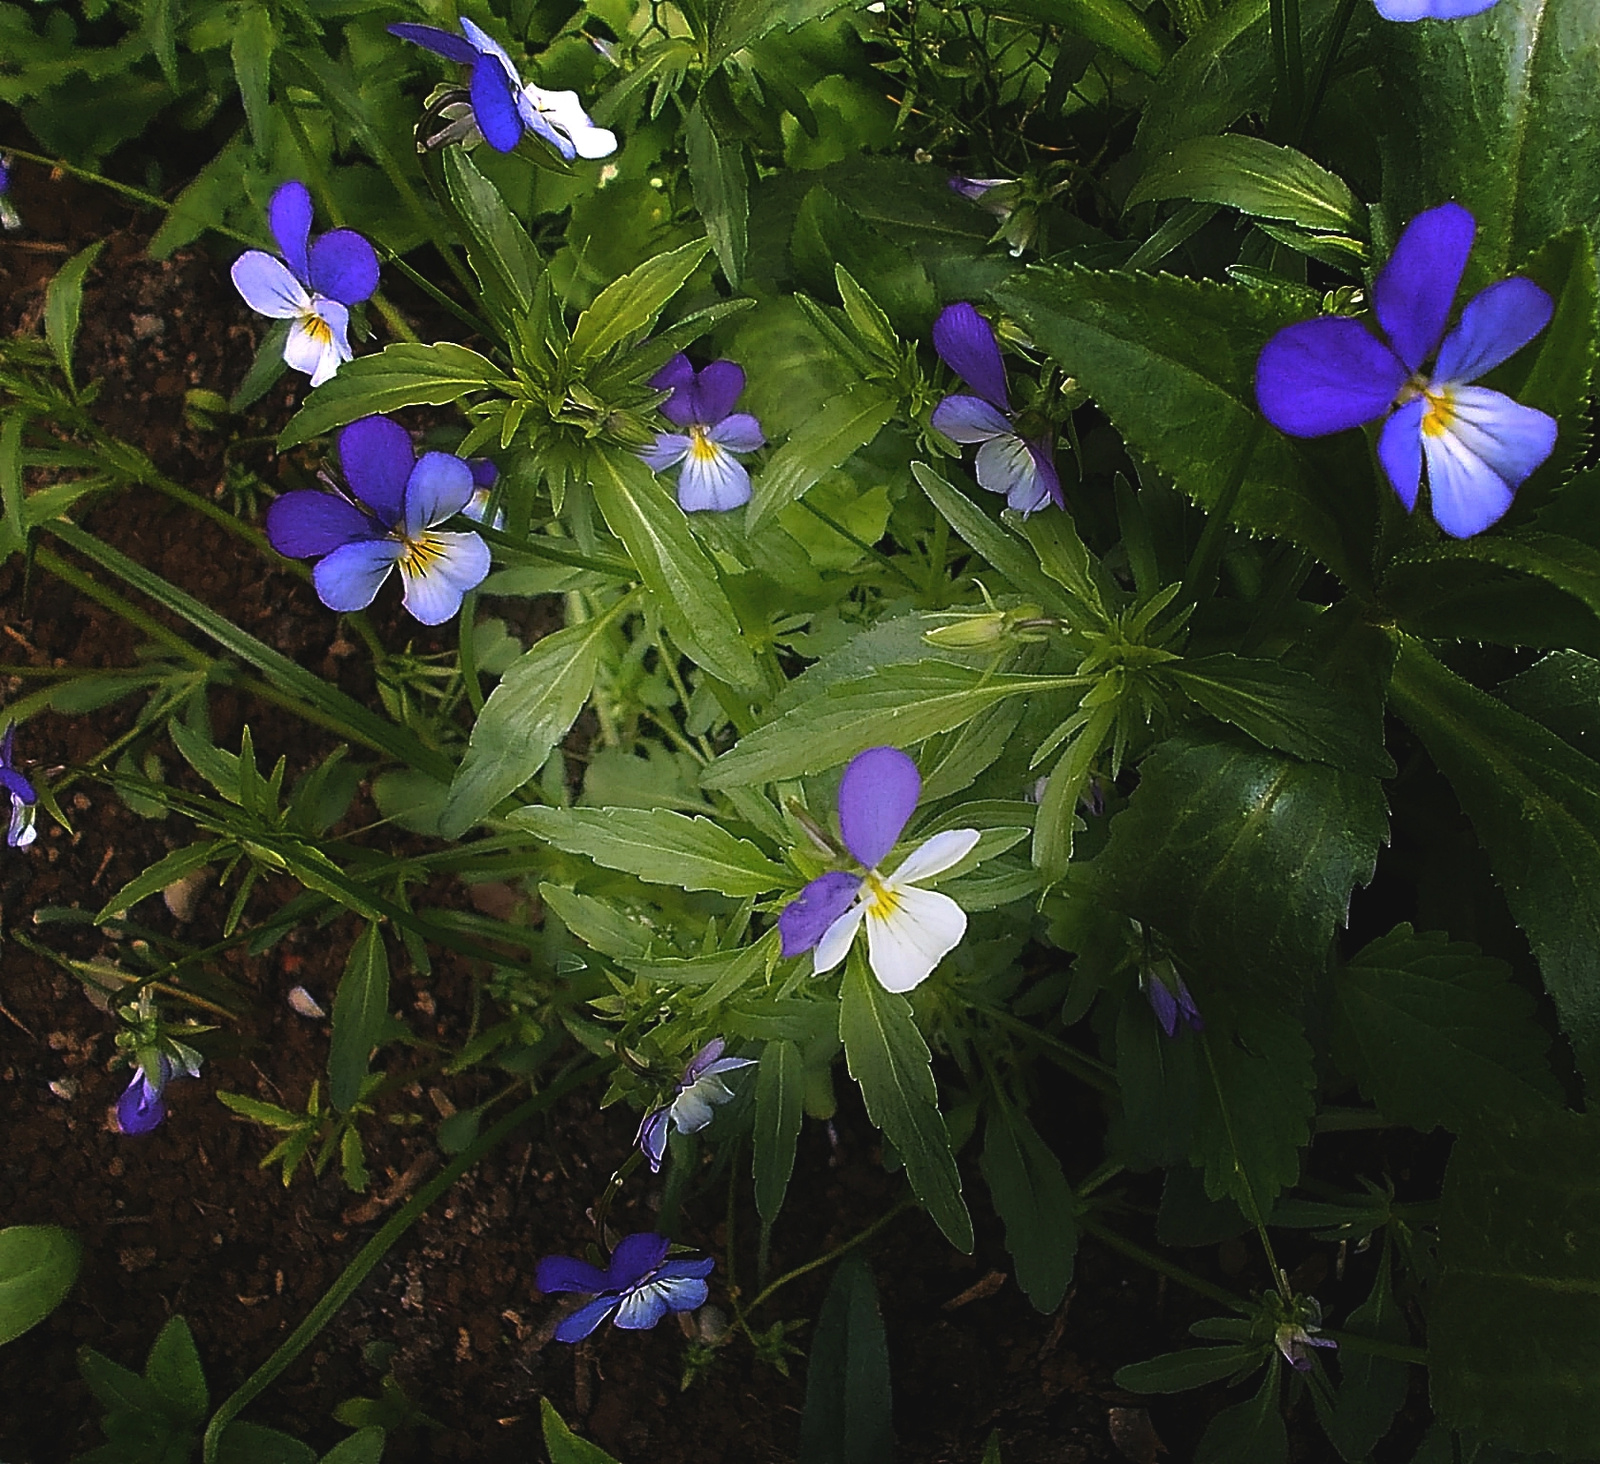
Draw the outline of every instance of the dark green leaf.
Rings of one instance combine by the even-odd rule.
[[[574,362],[595,361],[630,337],[646,333],[664,307],[691,277],[711,248],[710,240],[699,240],[651,258],[625,276],[608,285],[578,319],[572,333],[571,352]]]
[[[1039,1136],[1025,1115],[998,1101],[989,1109],[981,1167],[996,1209],[1005,1226],[1006,1247],[1014,1259],[1017,1283],[1038,1311],[1049,1314],[1059,1306],[1072,1280],[1077,1245],[1076,1204],[1057,1157]]]
[[[1171,49],[1172,41],[1125,0],[983,0],[983,9],[1063,28],[1097,43],[1128,64],[1153,76],[1161,71]]]
[[[1240,1345],[1222,1347],[1190,1348],[1157,1356],[1146,1361],[1122,1366],[1114,1375],[1115,1384],[1130,1391],[1149,1394],[1167,1394],[1187,1391],[1228,1378],[1252,1362],[1260,1363],[1260,1348]]]
[[[160,1414],[161,1403],[150,1384],[138,1374],[107,1358],[86,1345],[78,1350],[79,1368],[85,1382],[95,1397],[109,1413]]]
[[[214,841],[203,840],[171,852],[117,891],[95,917],[98,922],[104,922],[118,912],[127,911],[140,900],[164,890],[179,879],[207,863],[217,846]]]
[[[757,1209],[763,1223],[770,1226],[780,1212],[791,1175],[803,1113],[804,1077],[802,1054],[793,1041],[778,1039],[767,1042],[762,1049],[757,1077],[755,1124],[753,1142],[753,1176]]]
[[[46,293],[45,319],[46,335],[58,363],[69,384],[74,382],[73,355],[80,322],[85,278],[104,248],[103,240],[90,245],[67,261],[49,282]]]
[[[218,1443],[217,1464],[316,1464],[317,1452],[301,1441],[276,1429],[245,1422],[236,1421],[229,1424]]]
[[[1526,671],[1501,684],[1495,692],[1509,706],[1536,721],[1590,758],[1600,760],[1600,661],[1575,651],[1558,651],[1546,656]]]
[[[442,162],[451,200],[464,225],[467,255],[489,302],[503,320],[528,314],[533,304],[535,284],[542,272],[543,265],[529,236],[494,185],[480,173],[463,148],[449,146],[442,151]]]
[[[1299,151],[1242,134],[1188,139],[1154,162],[1135,185],[1124,206],[1128,209],[1141,202],[1179,198],[1222,204],[1252,216],[1286,220],[1307,229],[1353,235],[1365,233],[1357,201],[1344,182]]]
[[[321,1464],[381,1464],[386,1435],[382,1428],[373,1426],[362,1428],[338,1444],[322,1457]]]
[[[747,516],[749,532],[801,496],[827,474],[840,466],[854,453],[870,443],[895,414],[895,399],[879,385],[862,382],[829,399],[818,412],[804,420],[756,477]]]
[[[192,1426],[199,1425],[207,1416],[209,1397],[200,1358],[188,1325],[181,1315],[174,1315],[163,1326],[150,1352],[145,1369],[145,1379],[175,1423]]]
[[[687,118],[684,136],[695,203],[730,287],[739,289],[748,243],[748,193],[742,143],[721,140],[698,99]]]
[[[270,117],[271,65],[275,36],[271,12],[265,4],[251,3],[241,8],[235,17],[231,45],[231,60],[253,141],[259,153],[268,148],[270,137]]]
[[[861,212],[848,206],[830,189],[820,184],[810,189],[798,210],[789,251],[802,284],[823,299],[836,288],[835,269],[841,264],[855,279],[870,281],[875,300],[901,334],[922,335],[931,325],[937,306],[936,292],[923,261],[890,232],[875,227]]]
[[[799,1464],[888,1464],[894,1454],[887,1341],[870,1268],[858,1250],[845,1258],[834,1275],[818,1318],[807,1369],[805,1409],[801,1421]]]
[[[1118,1010],[1115,1039],[1117,1082],[1123,1112],[1118,1158],[1135,1171],[1165,1168],[1187,1161],[1200,1076],[1197,1066],[1198,1044],[1182,1025],[1175,1037],[1168,1039],[1143,997],[1128,997]]]
[[[1407,1397],[1409,1381],[1408,1365],[1351,1348],[1339,1351],[1340,1384],[1332,1413],[1324,1426],[1347,1464],[1362,1464],[1386,1434]],[[1390,1284],[1391,1256],[1385,1243],[1369,1299],[1351,1313],[1342,1326],[1347,1333],[1403,1346],[1410,1342],[1409,1328]]]
[[[48,1316],[65,1299],[79,1272],[83,1247],[73,1233],[57,1226],[14,1226],[0,1229],[0,1345],[14,1340]]]
[[[1269,1365],[1257,1394],[1249,1401],[1224,1409],[1212,1419],[1196,1450],[1193,1464],[1286,1464],[1289,1458],[1287,1430],[1278,1404],[1280,1366],[1276,1354],[1269,1357]]]
[[[375,921],[365,927],[351,949],[333,1004],[331,1041],[328,1062],[330,1099],[337,1110],[347,1112],[358,1100],[372,1050],[379,1042],[388,1018],[389,964],[380,926]]]
[[[597,1446],[574,1435],[562,1420],[546,1396],[540,1400],[543,1438],[550,1457],[550,1464],[619,1464],[615,1459]]]

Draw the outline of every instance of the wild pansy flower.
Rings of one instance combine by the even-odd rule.
[[[467,504],[461,509],[462,514],[477,523],[484,523],[493,491],[499,476],[498,466],[491,460],[486,458],[467,459],[473,482],[473,493]],[[505,520],[503,508],[495,512],[493,521],[489,526],[497,531],[503,528]]]
[[[37,795],[30,781],[17,770],[14,759],[15,725],[9,723],[0,739],[0,785],[10,798],[10,811],[6,837],[7,846],[14,848],[26,848],[34,842],[37,832],[35,825]]]
[[[134,1076],[115,1106],[117,1126],[123,1134],[136,1135],[150,1132],[166,1118],[165,1090],[169,1082],[181,1076],[198,1077],[203,1060],[201,1054],[174,1034],[181,1031],[186,1035],[213,1030],[190,1023],[173,1027],[163,1022],[149,990],[145,987],[134,1002],[120,1008],[118,1014],[124,1024],[114,1039],[119,1050],[131,1055]]]
[[[1382,338],[1354,319],[1326,316],[1287,326],[1268,341],[1257,363],[1257,400],[1268,422],[1291,436],[1315,437],[1383,421],[1376,451],[1386,475],[1408,512],[1415,507],[1425,460],[1432,512],[1443,532],[1460,539],[1482,532],[1506,514],[1516,489],[1551,454],[1558,434],[1555,419],[1495,391],[1470,384],[1525,346],[1545,328],[1554,312],[1550,296],[1534,282],[1517,276],[1491,285],[1468,302],[1454,330],[1445,331],[1476,232],[1475,219],[1459,204],[1449,202],[1416,216],[1403,231],[1391,258],[1374,280],[1373,303]]]
[[[949,179],[949,187],[956,193],[974,203],[996,218],[1001,226],[996,237],[1006,243],[1012,256],[1019,257],[1036,241],[1039,231],[1039,213],[1035,202],[1024,203],[1025,188],[1022,180],[1005,178],[973,178],[954,176]]]
[[[838,792],[839,822],[844,844],[866,872],[830,871],[811,881],[779,916],[782,955],[788,957],[814,950],[813,974],[828,972],[844,960],[863,920],[867,927],[869,965],[880,984],[889,992],[906,992],[921,984],[964,936],[968,917],[949,896],[917,886],[956,865],[977,845],[979,832],[973,829],[950,830],[933,835],[910,853],[892,875],[882,875],[877,867],[893,850],[920,797],[920,776],[913,761],[897,748],[876,746],[857,755],[847,767]]]
[[[12,159],[7,155],[0,152],[0,228],[9,231],[21,228],[22,220],[14,206],[10,197]]]
[[[1398,21],[1414,21],[1424,19],[1458,19],[1479,14],[1493,7],[1498,0],[1375,0],[1377,10],[1382,18]]]
[[[1294,1304],[1294,1315],[1282,1321],[1275,1329],[1274,1338],[1277,1348],[1287,1362],[1299,1372],[1311,1371],[1312,1361],[1308,1348],[1336,1348],[1338,1344],[1334,1339],[1318,1336],[1322,1316],[1319,1303],[1312,1297],[1301,1297]]]
[[[460,102],[446,104],[445,113],[453,119],[450,126],[427,142],[429,147],[457,141],[470,146],[479,135],[500,153],[513,152],[526,131],[544,140],[566,160],[603,158],[615,152],[618,140],[611,131],[595,126],[574,91],[549,91],[523,82],[507,51],[470,19],[459,18],[464,37],[433,26],[400,22],[386,27],[390,33],[472,69],[465,109]]]
[[[1047,429],[1023,436],[1010,407],[1006,374],[993,328],[970,304],[963,302],[945,307],[933,325],[933,342],[939,356],[977,395],[948,395],[934,410],[931,420],[934,428],[957,443],[980,444],[976,457],[976,478],[982,488],[1006,495],[1009,506],[1026,515],[1052,503],[1065,506],[1054,458],[1054,440]]]
[[[715,1107],[731,1101],[734,1095],[721,1080],[722,1074],[756,1064],[754,1059],[721,1057],[726,1043],[719,1037],[707,1043],[686,1066],[669,1102],[648,1112],[641,1122],[636,1141],[654,1173],[659,1173],[666,1147],[669,1122],[681,1133],[688,1134],[704,1129],[712,1120]]]
[[[342,363],[353,358],[348,339],[349,308],[370,298],[378,286],[379,268],[376,252],[364,237],[350,229],[335,229],[310,242],[313,208],[309,192],[301,182],[292,179],[275,190],[268,207],[269,225],[283,258],[258,250],[247,251],[232,265],[231,276],[245,302],[260,315],[292,321],[282,358],[292,369],[309,374],[313,388],[331,378]]]
[[[381,415],[365,417],[343,428],[338,441],[338,456],[353,497],[338,492],[290,491],[276,500],[267,513],[266,530],[274,549],[288,557],[319,559],[312,576],[317,595],[328,608],[345,613],[366,608],[393,569],[398,567],[404,584],[404,608],[423,624],[437,625],[457,614],[464,595],[484,580],[490,568],[490,551],[477,532],[444,532],[435,527],[465,509],[475,491],[472,471],[462,458],[434,450],[417,459],[408,433],[394,420]]]
[[[1182,977],[1170,961],[1161,961],[1141,971],[1140,985],[1163,1031],[1168,1038],[1175,1037],[1180,1018],[1194,1032],[1204,1031],[1205,1023]]]
[[[673,393],[660,407],[662,414],[683,431],[658,434],[655,444],[640,455],[656,473],[683,462],[678,479],[678,501],[685,511],[734,509],[749,501],[752,493],[748,471],[732,454],[754,452],[766,443],[759,422],[752,414],[732,411],[745,385],[745,372],[732,361],[717,360],[696,373],[685,353],[679,353],[649,380],[653,388]]]
[[[630,1330],[653,1328],[667,1312],[691,1312],[705,1303],[709,1291],[705,1280],[716,1264],[711,1258],[668,1260],[669,1239],[655,1233],[638,1233],[620,1240],[605,1271],[571,1256],[549,1256],[538,1261],[534,1283],[542,1293],[571,1292],[592,1295],[596,1298],[566,1317],[554,1331],[555,1340],[568,1343],[580,1342],[613,1313],[615,1326]]]
[[[165,1087],[171,1076],[171,1064],[165,1056],[158,1056],[150,1069],[143,1066],[136,1067],[132,1079],[115,1106],[118,1130],[125,1135],[140,1135],[151,1131],[163,1122],[167,1113],[164,1096]]]

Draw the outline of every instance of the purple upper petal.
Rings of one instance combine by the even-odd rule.
[[[609,1285],[607,1273],[580,1259],[563,1255],[543,1257],[536,1266],[535,1285],[541,1293],[573,1292],[595,1294],[606,1291]]]
[[[811,881],[781,913],[778,920],[782,957],[789,958],[813,949],[831,924],[850,906],[862,882],[859,876],[843,871],[830,871]]]
[[[650,1232],[629,1235],[619,1242],[613,1253],[607,1277],[608,1290],[624,1290],[632,1286],[659,1266],[665,1258],[671,1244],[666,1237]]]
[[[1340,317],[1321,317],[1288,326],[1269,339],[1257,361],[1256,388],[1260,408],[1270,424],[1291,435],[1310,437],[1341,431],[1376,420],[1385,414],[1410,374],[1399,358],[1358,321]]]
[[[987,441],[998,436],[1013,435],[1014,430],[1008,417],[988,401],[976,396],[958,394],[945,397],[935,408],[931,416],[931,422],[934,428],[956,442],[967,444]]]
[[[414,539],[425,530],[445,521],[464,508],[473,495],[472,472],[465,461],[451,454],[431,450],[422,456],[410,473],[405,490],[403,521],[405,533]]]
[[[1167,1037],[1173,1037],[1176,1032],[1178,1011],[1176,999],[1161,978],[1152,974],[1146,979],[1145,994],[1162,1030]]]
[[[404,508],[405,490],[416,460],[410,437],[402,427],[391,418],[375,415],[357,420],[344,428],[338,438],[338,453],[346,481],[359,499],[370,507],[387,528],[401,521]]]
[[[899,749],[885,746],[868,749],[854,757],[842,777],[838,798],[841,833],[848,849],[865,868],[875,869],[895,845],[915,809],[920,793],[920,776],[912,759]]]
[[[620,1305],[620,1299],[615,1294],[598,1298],[582,1307],[564,1319],[556,1328],[553,1335],[556,1341],[572,1344],[584,1339]]]
[[[980,396],[1005,412],[1010,412],[1005,370],[992,326],[969,303],[961,302],[946,307],[935,321],[932,332],[935,349],[942,360]]]
[[[709,440],[734,452],[753,452],[759,450],[766,442],[758,420],[750,413],[731,413],[709,428],[706,435]]]
[[[730,414],[745,385],[745,374],[742,368],[730,361],[719,360],[711,363],[698,373],[695,382],[688,392],[695,414],[693,420],[707,426],[720,422]]]
[[[499,470],[494,461],[486,457],[469,460],[473,483],[477,488],[492,489],[498,480]]]
[[[380,537],[382,531],[368,515],[335,494],[309,490],[297,490],[283,494],[267,509],[266,532],[274,550],[288,557],[301,558],[320,557],[349,542],[359,539]]]
[[[513,151],[521,139],[524,129],[522,120],[518,112],[516,94],[504,68],[495,56],[481,56],[474,66],[470,86],[470,98],[474,116],[485,138],[496,151],[506,153]]]
[[[337,229],[320,236],[309,252],[309,283],[314,291],[349,306],[358,304],[370,298],[377,288],[379,277],[379,263],[372,245],[361,235],[353,230]]]
[[[37,795],[31,783],[21,773],[9,767],[0,764],[0,784],[14,801],[29,805],[36,801]]]
[[[152,1082],[143,1069],[136,1069],[131,1082],[119,1099],[116,1106],[118,1127],[122,1133],[130,1135],[144,1134],[159,1126],[166,1116],[166,1107],[163,1092],[171,1070],[167,1060],[164,1056],[160,1061],[156,1082]]]
[[[1464,309],[1459,323],[1443,342],[1432,377],[1439,383],[1470,383],[1504,361],[1535,338],[1547,326],[1553,314],[1553,301],[1548,293],[1532,281],[1518,277],[1495,283],[1476,295]]]
[[[306,186],[298,180],[289,180],[276,189],[268,205],[268,223],[285,261],[296,278],[303,283],[309,283],[309,273],[307,247],[313,216],[312,200]]]
[[[718,1037],[712,1039],[701,1048],[685,1067],[680,1084],[680,1090],[692,1084],[714,1063],[721,1057],[726,1045],[724,1038]]]
[[[0,737],[0,767],[14,767],[15,723],[8,723]]]
[[[1477,230],[1473,216],[1461,205],[1451,202],[1421,213],[1404,228],[1391,258],[1376,277],[1373,290],[1374,312],[1408,372],[1416,372],[1441,342]]]
[[[1422,19],[1457,19],[1476,15],[1493,7],[1498,0],[1375,0],[1378,13],[1385,19],[1399,21],[1414,21]]]
[[[395,23],[387,27],[389,33],[423,47],[450,60],[461,63],[475,63],[478,53],[468,41],[452,33],[436,27],[413,23]]]
[[[696,374],[686,354],[680,352],[670,359],[648,382],[655,390],[671,390],[672,394],[659,410],[677,426],[687,426],[695,421],[692,393]]]

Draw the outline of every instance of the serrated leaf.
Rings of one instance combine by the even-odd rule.
[[[1058,1159],[1024,1115],[999,1101],[988,1112],[981,1169],[1004,1227],[1006,1246],[1013,1258],[1017,1283],[1038,1312],[1050,1314],[1059,1306],[1072,1280],[1077,1246],[1076,1204]]]
[[[791,882],[788,870],[767,858],[755,845],[730,833],[712,820],[665,810],[526,807],[509,816],[509,821],[567,852],[586,856],[604,867],[628,872],[649,883],[672,885],[684,890],[708,890],[739,898],[764,894]]]
[[[1115,1385],[1130,1391],[1148,1394],[1168,1394],[1186,1391],[1228,1378],[1260,1355],[1260,1348],[1239,1345],[1234,1346],[1183,1349],[1119,1368],[1114,1375]]]
[[[85,278],[103,250],[105,240],[91,244],[63,264],[48,284],[46,292],[45,319],[46,337],[64,376],[74,387],[73,355],[80,322]]]
[[[712,246],[710,239],[695,241],[654,257],[606,287],[574,324],[570,349],[573,362],[595,361],[630,337],[647,333],[664,307],[691,277]]]
[[[801,1420],[799,1464],[884,1464],[893,1457],[892,1407],[887,1340],[870,1268],[858,1250],[842,1260],[825,1296],[818,1319],[807,1368],[805,1408]]]
[[[1362,1464],[1389,1430],[1409,1392],[1409,1370],[1407,1364],[1351,1348],[1339,1352],[1340,1383],[1331,1414],[1324,1422],[1327,1433],[1348,1464]],[[1407,1345],[1411,1338],[1402,1309],[1390,1284],[1391,1255],[1385,1242],[1371,1293],[1343,1322],[1343,1331],[1393,1345]]]
[[[1535,720],[1589,758],[1600,760],[1600,661],[1575,651],[1556,651],[1496,688],[1496,695],[1515,710]]]
[[[1335,1058],[1388,1118],[1427,1133],[1438,1125],[1460,1134],[1480,1118],[1517,1112],[1562,1098],[1546,1059],[1550,1038],[1537,1020],[1534,1000],[1512,980],[1509,967],[1465,942],[1452,942],[1443,934],[1417,933],[1403,923],[1362,950],[1335,976]]]
[[[58,1226],[12,1226],[0,1230],[0,1345],[13,1341],[52,1313],[70,1291],[81,1266],[82,1246],[75,1234]]]
[[[1179,144],[1148,167],[1128,197],[1125,208],[1149,201],[1179,198],[1222,204],[1252,216],[1285,220],[1305,228],[1359,236],[1365,232],[1357,201],[1345,182],[1294,148],[1278,146],[1258,138],[1232,134],[1223,136],[1193,138]]]
[[[825,402],[820,410],[800,424],[757,476],[753,486],[748,522],[751,534],[765,520],[799,498],[826,475],[842,465],[855,452],[871,443],[895,414],[896,400],[878,384],[860,382]]]
[[[509,390],[515,383],[484,357],[467,348],[450,342],[394,344],[377,353],[344,363],[336,375],[314,391],[280,434],[277,444],[279,451],[305,442],[362,417],[418,405],[447,406],[478,390]]]
[[[1600,1455],[1600,1421],[1593,1381],[1600,1371],[1600,1127],[1593,1116],[1550,1110],[1475,1127],[1457,1141],[1447,1168],[1439,1220],[1440,1279],[1429,1319],[1429,1376],[1433,1406],[1451,1427],[1478,1429],[1504,1446],[1529,1453],[1548,1449],[1569,1460]]]
[[[525,229],[507,205],[497,188],[477,169],[464,149],[450,146],[442,151],[442,162],[450,199],[465,226],[465,240],[468,258],[484,290],[488,303],[503,320],[527,314],[532,307],[535,284],[544,270],[541,259]]]
[[[803,1114],[804,1076],[802,1054],[794,1042],[784,1039],[769,1040],[761,1051],[756,1088],[752,1167],[757,1210],[764,1224],[770,1226],[779,1214],[793,1169],[796,1147]]]
[[[375,922],[367,924],[352,947],[334,999],[328,1065],[330,1098],[335,1108],[346,1113],[357,1101],[367,1074],[370,1052],[380,1041],[388,1019],[389,961],[379,925]]]
[[[1162,70],[1172,46],[1171,39],[1155,27],[1126,0],[983,0],[982,7],[1002,14],[1059,27],[1094,42],[1137,69],[1153,76]]]
[[[684,139],[694,200],[730,287],[739,289],[748,243],[748,192],[742,142],[722,140],[697,98],[685,124]]]
[[[234,18],[231,45],[231,61],[253,141],[259,153],[269,145],[270,133],[271,60],[275,44],[275,34],[271,11],[265,4],[251,3],[242,7]]]
[[[204,1373],[191,1331],[182,1315],[174,1315],[164,1325],[151,1349],[145,1368],[145,1378],[174,1422],[195,1427],[206,1420],[209,1398]]]
[[[869,1116],[903,1158],[911,1188],[948,1240],[963,1252],[971,1253],[973,1232],[943,1115],[939,1112],[929,1050],[917,1028],[907,998],[884,990],[869,972],[858,942],[848,958],[840,992],[839,1030],[851,1076],[859,1085]]]

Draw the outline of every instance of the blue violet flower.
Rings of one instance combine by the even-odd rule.
[[[35,823],[37,797],[33,784],[17,770],[14,759],[15,725],[9,723],[0,739],[0,786],[10,798],[10,811],[6,837],[7,846],[14,848],[26,848],[34,842],[37,834]]]
[[[323,385],[352,354],[348,339],[349,308],[368,300],[377,288],[380,267],[373,246],[360,234],[348,229],[335,229],[311,242],[312,200],[305,185],[293,179],[277,188],[268,205],[268,222],[283,257],[256,250],[247,251],[232,265],[232,279],[245,302],[260,315],[292,321],[282,358],[293,369],[310,375],[312,387]]]
[[[498,467],[492,460],[485,458],[467,459],[474,485],[472,497],[460,512],[473,521],[483,525],[499,476]],[[505,518],[504,509],[497,509],[490,527],[497,531],[503,529]]]
[[[722,1081],[722,1074],[755,1065],[755,1059],[723,1057],[724,1039],[716,1038],[706,1044],[687,1065],[669,1103],[648,1111],[641,1122],[636,1141],[654,1173],[659,1173],[666,1147],[669,1122],[683,1135],[696,1132],[708,1126],[714,1115],[714,1108],[731,1101],[734,1095]]]
[[[473,471],[462,458],[434,450],[417,459],[408,433],[394,420],[381,415],[365,417],[345,427],[338,437],[338,455],[351,493],[298,490],[283,494],[269,509],[265,526],[272,546],[287,557],[319,559],[312,573],[315,590],[326,607],[343,613],[364,609],[396,566],[404,583],[404,608],[422,624],[437,625],[457,614],[464,595],[481,583],[490,570],[490,550],[477,532],[444,532],[435,527],[466,508],[474,493]]]
[[[1485,530],[1505,515],[1520,484],[1551,455],[1558,431],[1555,419],[1491,389],[1470,384],[1520,350],[1543,330],[1554,313],[1550,296],[1534,282],[1517,276],[1491,285],[1467,303],[1454,330],[1445,332],[1474,238],[1476,221],[1460,204],[1447,203],[1418,215],[1403,231],[1391,258],[1373,282],[1373,304],[1382,339],[1356,319],[1326,316],[1290,325],[1269,339],[1257,362],[1257,401],[1269,423],[1291,436],[1314,437],[1382,421],[1376,452],[1386,475],[1408,512],[1416,503],[1425,460],[1432,515],[1446,534],[1463,539]]]
[[[759,422],[752,414],[732,411],[745,386],[745,372],[732,361],[717,360],[696,373],[687,356],[679,353],[651,378],[650,385],[659,390],[671,389],[671,395],[661,406],[662,414],[683,431],[658,434],[655,444],[640,455],[657,474],[681,462],[683,466],[678,479],[678,500],[683,510],[731,510],[749,501],[751,494],[749,473],[733,454],[754,452],[766,443]]]
[[[1205,1023],[1182,977],[1170,961],[1162,961],[1140,972],[1140,985],[1165,1035],[1170,1039],[1176,1035],[1180,1019],[1190,1029],[1197,1032],[1205,1030]]]
[[[963,302],[946,307],[933,324],[933,343],[939,356],[977,395],[956,394],[944,398],[932,412],[932,427],[959,444],[980,444],[976,457],[976,477],[981,488],[1006,495],[1009,507],[1027,516],[1051,503],[1065,506],[1054,458],[1054,442],[1047,430],[1026,438],[1019,432],[1010,406],[1006,374],[993,328],[970,304]]]
[[[11,231],[21,228],[22,220],[10,197],[12,159],[4,153],[0,153],[0,229]]]
[[[165,1088],[172,1075],[171,1063],[167,1057],[159,1056],[151,1070],[142,1066],[136,1067],[132,1079],[116,1105],[117,1126],[122,1134],[133,1136],[148,1133],[160,1125],[166,1117]]]
[[[539,1260],[534,1283],[542,1293],[571,1292],[591,1295],[596,1298],[564,1318],[554,1331],[555,1340],[568,1343],[580,1342],[613,1314],[615,1326],[629,1330],[653,1328],[668,1312],[691,1312],[705,1303],[708,1293],[707,1278],[716,1263],[710,1258],[667,1260],[670,1240],[655,1233],[639,1233],[624,1238],[617,1246],[606,1271],[571,1256],[550,1256]]]
[[[1381,17],[1389,20],[1406,22],[1424,19],[1457,19],[1477,15],[1493,7],[1498,0],[1375,0],[1377,10]]]

